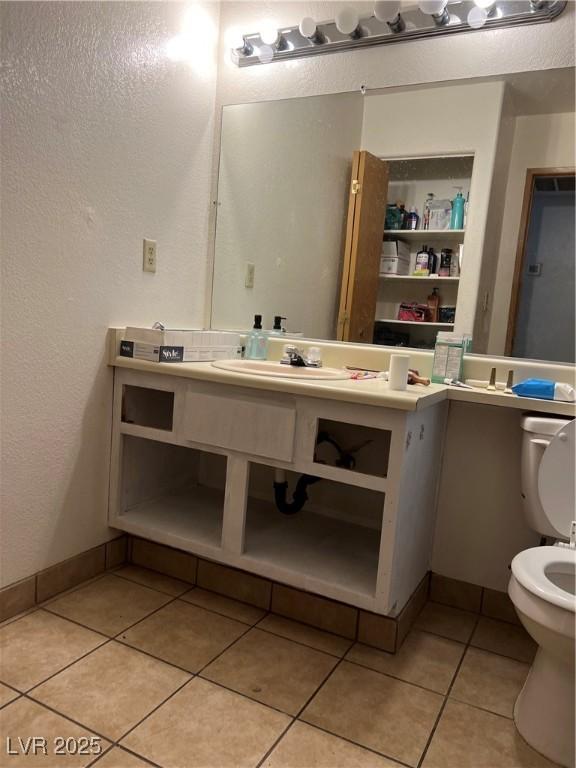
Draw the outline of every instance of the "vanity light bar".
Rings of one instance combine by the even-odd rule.
[[[393,22],[378,19],[376,15],[358,20],[358,26],[350,33],[348,19],[318,23],[313,30],[313,19],[306,18],[299,26],[278,29],[278,40],[271,45],[262,40],[260,33],[243,35],[244,47],[231,49],[232,60],[240,67],[358,49],[364,47],[422,39],[456,33],[518,26],[552,21],[566,8],[567,0],[506,0],[492,4],[484,11],[470,0],[448,2],[441,14],[424,13],[420,8],[411,8],[401,12]],[[477,18],[479,10],[482,17],[479,24]]]

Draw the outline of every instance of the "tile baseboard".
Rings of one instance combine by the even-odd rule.
[[[127,561],[128,552],[128,537],[124,533],[117,538],[65,560],[11,585],[6,586],[0,590],[0,623],[33,608],[37,605],[98,575],[109,569],[117,567]]]

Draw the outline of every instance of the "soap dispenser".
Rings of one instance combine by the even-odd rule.
[[[262,315],[256,314],[254,317],[254,323],[253,328],[248,336],[246,344],[245,358],[255,360],[265,360],[267,353],[267,346],[268,334],[262,328]]]

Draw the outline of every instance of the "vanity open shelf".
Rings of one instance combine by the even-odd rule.
[[[123,434],[121,440],[121,460],[122,482],[120,490],[121,515],[123,529],[138,535],[146,535],[153,531],[159,540],[176,546],[193,543],[208,552],[216,551],[221,545],[227,461],[225,456],[139,437]]]
[[[269,497],[274,475],[273,468],[254,465],[251,466],[243,556],[253,569],[276,580],[283,581],[297,580],[302,587],[348,602],[374,598],[376,591],[384,498],[382,493],[325,480],[311,485],[308,490],[309,500],[302,511],[292,515],[281,514]],[[298,476],[296,473],[288,473],[290,498]]]
[[[177,376],[178,366],[171,366],[168,375],[116,368],[109,515],[110,525],[121,530],[381,614],[395,615],[404,605],[429,568],[437,476],[444,428],[445,402],[418,411],[377,407],[307,395],[305,387],[298,396],[277,391],[273,380],[267,389],[252,389],[228,383],[213,383]],[[291,502],[299,478],[308,496],[294,515],[279,510]],[[276,497],[275,482],[287,482],[285,497]]]

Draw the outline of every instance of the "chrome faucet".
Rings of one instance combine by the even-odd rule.
[[[319,348],[315,347],[311,347],[305,352],[294,345],[285,345],[280,363],[286,365],[290,365],[296,367],[321,367],[322,363]]]

